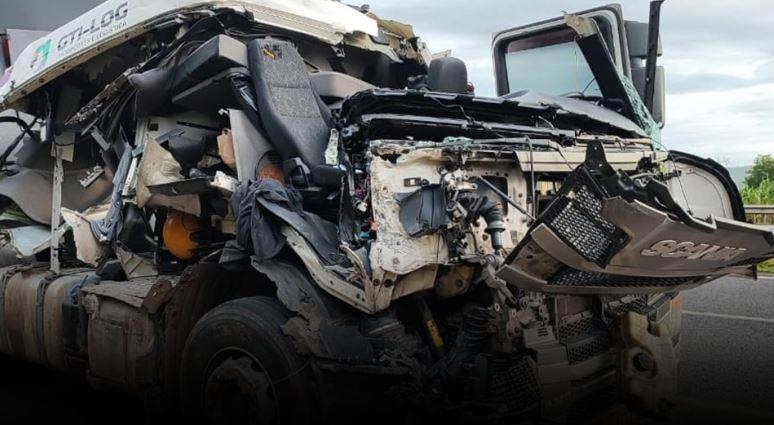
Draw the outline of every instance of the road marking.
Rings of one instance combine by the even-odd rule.
[[[720,318],[734,320],[750,321],[766,323],[774,323],[774,318],[767,318],[753,317],[738,315],[733,315],[716,313],[708,312],[699,312],[695,311],[683,310],[683,314],[691,316],[700,316],[707,317]]]
[[[759,273],[758,278],[760,280],[774,280],[774,275],[770,275],[766,274],[767,275],[760,275]]]

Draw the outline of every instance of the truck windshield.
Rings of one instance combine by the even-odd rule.
[[[575,33],[568,29],[566,30],[554,31],[512,41],[508,45],[505,52],[505,61],[508,84],[510,92],[529,89],[551,95],[562,96],[591,97],[602,97],[602,94],[587,62],[574,39]]]

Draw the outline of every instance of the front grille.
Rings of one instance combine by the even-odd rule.
[[[613,315],[621,315],[629,312],[633,312],[642,315],[647,315],[654,311],[656,308],[648,303],[648,297],[645,295],[640,295],[636,296],[627,296],[615,301],[608,303],[608,312]]]
[[[601,214],[605,193],[594,181],[587,171],[581,169],[570,177],[563,187],[561,195],[553,202],[548,207],[541,218],[544,223],[566,243],[587,260],[603,265],[619,239],[620,231],[610,222],[603,218]]]
[[[581,335],[585,335],[591,333],[595,330],[600,328],[599,319],[592,316],[588,316],[570,323],[557,326],[557,338],[561,341],[573,338]]]
[[[761,263],[766,261],[770,258],[768,257],[755,257],[737,262],[730,265],[727,267],[735,267],[748,266]]]
[[[601,231],[600,226],[572,201],[563,197],[555,206],[556,210],[551,216],[547,216],[547,223],[555,233],[561,237],[585,258],[596,263],[602,259],[612,243],[611,239]]]
[[[609,337],[606,333],[599,332],[571,343],[566,343],[569,364],[579,363],[609,352],[611,343]]]
[[[579,189],[575,191],[576,199],[583,210],[588,211],[596,219],[596,223],[612,234],[617,229],[613,224],[602,218],[601,214],[603,205],[602,203],[601,194],[592,192],[588,185],[582,185]]]
[[[570,268],[563,268],[558,272],[549,280],[549,284],[557,286],[574,287],[665,287],[672,287],[681,285],[690,282],[696,278],[692,277],[653,277],[627,276],[588,272],[581,271]]]

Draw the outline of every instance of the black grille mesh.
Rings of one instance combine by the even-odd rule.
[[[547,222],[550,228],[561,237],[585,258],[594,262],[601,261],[613,241],[603,233],[597,223],[576,206],[577,205],[565,197],[564,199],[556,205],[557,209],[551,217],[547,217]]]
[[[607,334],[599,332],[576,342],[567,344],[567,348],[568,360],[570,364],[579,363],[606,353],[610,351],[610,340]]]
[[[602,264],[610,253],[617,238],[618,229],[610,222],[603,218],[601,214],[605,194],[593,181],[591,177],[586,173],[579,172],[574,174],[564,186],[562,196],[558,197],[547,209],[541,219],[549,228],[587,260]]]
[[[591,191],[588,185],[583,185],[575,192],[578,203],[584,210],[588,212],[596,219],[596,223],[602,227],[610,233],[616,232],[616,227],[608,221],[602,218],[601,214],[603,205],[600,197],[601,196]]]
[[[493,360],[492,377],[490,384],[491,393],[494,400],[501,402],[507,406],[509,412],[513,413],[520,412],[533,408],[540,399],[540,392],[535,372],[526,355],[518,358]]]
[[[609,352],[611,343],[607,327],[602,320],[595,316],[590,311],[578,316],[574,320],[559,324],[556,328],[557,339],[566,347],[569,364],[579,363]]]
[[[585,272],[569,268],[563,268],[548,281],[551,285],[571,287],[592,287],[596,286],[605,287],[671,287],[681,285],[689,282],[695,279],[694,277],[652,277],[630,276],[615,275],[599,273]]]
[[[609,310],[612,315],[620,315],[628,312],[632,312],[643,315],[646,315],[653,311],[654,308],[648,304],[647,296],[637,296],[626,302],[617,303],[614,307]]]
[[[598,324],[599,320],[592,316],[589,316],[567,324],[559,325],[557,329],[557,338],[560,340],[564,340],[591,333],[594,330],[600,328]]]
[[[748,266],[761,263],[769,259],[769,257],[755,257],[737,262],[730,265],[728,266],[731,267],[735,267]]]

